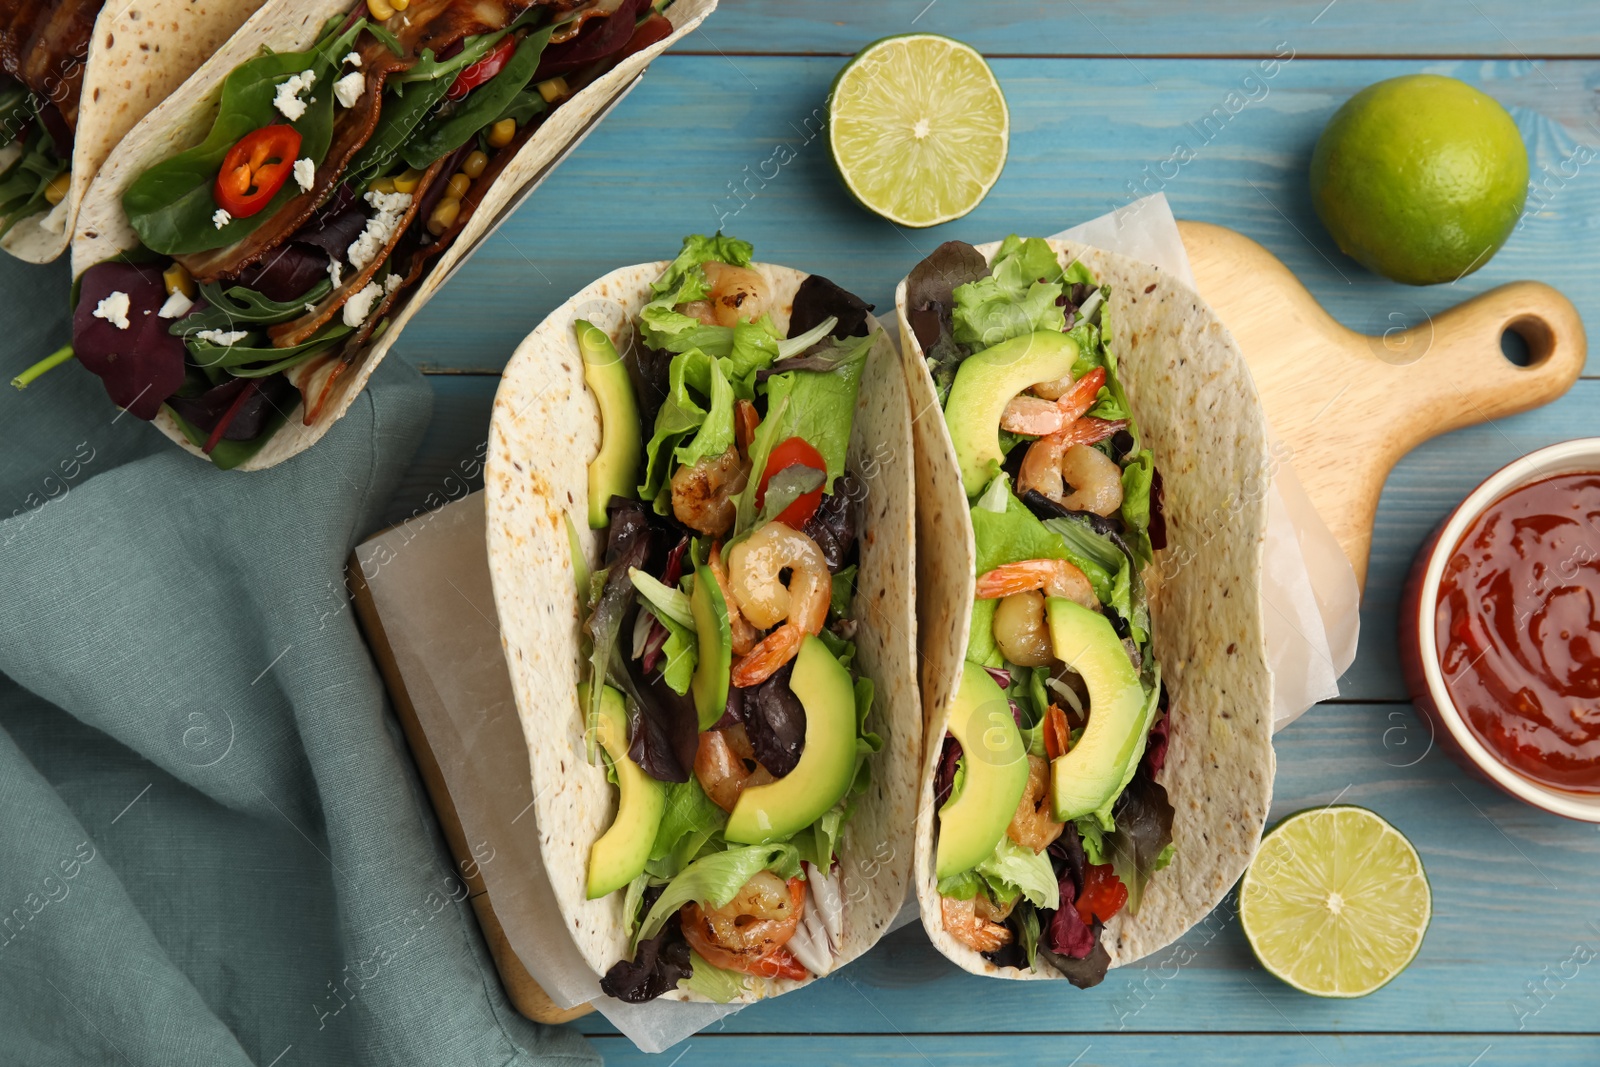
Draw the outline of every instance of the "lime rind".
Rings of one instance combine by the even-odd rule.
[[[1431,893],[1420,857],[1405,836],[1375,813],[1355,805],[1312,809],[1286,817],[1267,836],[1240,885],[1239,914],[1245,935],[1262,966],[1288,985],[1315,996],[1346,999],[1366,996],[1392,981],[1417,956],[1431,918]]]
[[[829,100],[829,147],[846,190],[864,207],[902,226],[924,228],[964,216],[980,203],[1001,175],[1008,150],[1009,114],[999,82],[978,52],[963,43],[934,34],[907,34],[881,39],[862,50],[836,77]]]

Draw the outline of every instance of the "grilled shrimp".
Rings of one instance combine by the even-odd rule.
[[[712,966],[771,977],[797,977],[783,968],[795,965],[791,955],[782,948],[795,932],[805,909],[805,882],[799,878],[790,879],[787,884],[773,872],[763,870],[754,876],[721,908],[706,908],[695,901],[685,905],[681,911],[682,930],[691,947]],[[781,953],[783,960],[773,959]]]
[[[1057,391],[1064,379],[1032,386],[1037,396],[1020,394],[1009,401],[1002,413],[1000,427],[1009,432],[1041,437],[1058,433],[1083,417],[1095,401],[1098,391],[1105,384],[1106,374],[1104,368],[1095,368],[1063,390]],[[1057,393],[1054,397],[1047,396],[1051,392]]]
[[[673,474],[670,482],[673,511],[678,521],[701,534],[719,538],[732,528],[736,513],[735,497],[745,489],[749,472],[736,447],[731,447],[716,457],[705,457],[693,464],[682,465]]]
[[[678,311],[707,325],[733,327],[740,323],[753,321],[765,312],[769,294],[766,281],[758,271],[708,260],[703,266],[709,286],[706,298],[680,305]]]
[[[1007,830],[1007,834],[1014,842],[1035,852],[1043,851],[1063,833],[1064,824],[1053,819],[1050,794],[1051,765],[1045,758],[1029,754],[1029,773],[1026,788]]]
[[[731,636],[731,649],[734,655],[743,656],[749,652],[759,638],[759,632],[740,613],[737,602],[731,594],[726,567],[722,558],[721,544],[715,544],[709,554],[708,564],[721,592],[727,612]]]
[[[742,722],[723,729],[708,729],[700,734],[694,766],[696,777],[708,798],[725,810],[731,812],[745,788],[765,784],[774,780],[770,772],[756,762],[752,745]]]
[[[1034,559],[1005,564],[986,572],[977,578],[975,594],[979,599],[992,599],[1041,589],[1047,596],[1070,599],[1092,610],[1099,610],[1099,602],[1086,575],[1067,559]]]
[[[974,899],[964,900],[948,897],[941,897],[941,915],[944,929],[959,941],[978,952],[991,952],[1012,941],[1011,931],[1004,926],[978,916]]]
[[[1035,589],[1002,597],[997,606],[992,623],[992,630],[996,643],[1007,661],[1020,666],[1036,667],[1048,665],[1053,658],[1051,642],[1045,621],[1044,595]]]
[[[1110,515],[1122,505],[1121,468],[1111,458],[1089,445],[1116,433],[1126,423],[1084,418],[1059,433],[1041,438],[1030,445],[1021,466],[1017,483],[1019,494],[1033,489],[1070,510],[1085,510],[1104,516]]]
[[[825,557],[814,539],[775,520],[761,527],[729,552],[729,586],[743,617],[756,626],[775,628],[732,668],[731,679],[734,685],[745,689],[764,681],[795,656],[804,636],[818,633],[826,622],[832,587]],[[785,569],[791,574],[786,585],[780,576]]]

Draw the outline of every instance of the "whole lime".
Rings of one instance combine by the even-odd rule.
[[[1406,284],[1421,285],[1453,281],[1484,266],[1516,227],[1526,200],[1529,169],[1526,147],[1512,118],[1496,100],[1457,79],[1418,73],[1378,82],[1353,95],[1333,116],[1318,141],[1311,160],[1310,185],[1315,210],[1341,250],[1375,272]]]

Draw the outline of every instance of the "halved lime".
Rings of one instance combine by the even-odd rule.
[[[970,212],[986,195],[1002,171],[1007,155],[1009,116],[1000,86],[979,52],[960,42],[933,34],[907,34],[877,40],[858,53],[837,75],[829,99],[830,149],[845,186],[863,206],[889,220],[910,227],[926,227],[956,219]]]
[[[1352,998],[1370,994],[1398,975],[1418,953],[1431,917],[1431,893],[1419,855],[1407,839],[1384,819],[1363,807],[1343,806],[1306,810],[1283,819],[1265,839],[1240,884],[1239,911],[1244,934],[1265,969],[1300,991],[1323,997]]]

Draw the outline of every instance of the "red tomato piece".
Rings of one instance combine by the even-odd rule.
[[[485,56],[462,70],[445,94],[447,100],[458,100],[463,98],[472,90],[490,81],[501,72],[511,58],[517,46],[517,40],[509,35],[500,40]]]
[[[1087,926],[1096,919],[1105,922],[1115,915],[1127,902],[1128,890],[1109,864],[1087,866],[1084,889],[1074,904],[1080,917]]]
[[[249,217],[263,210],[289,179],[302,141],[300,132],[287,124],[275,124],[253,131],[233,146],[225,156],[215,183],[214,196],[216,203],[234,218]]]
[[[757,492],[756,504],[758,508],[763,505],[768,484],[775,475],[792,466],[799,465],[827,473],[826,461],[816,449],[801,437],[792,437],[778,444],[771,452]],[[820,487],[798,497],[777,517],[777,521],[798,530],[810,519],[820,505],[823,491]]]

